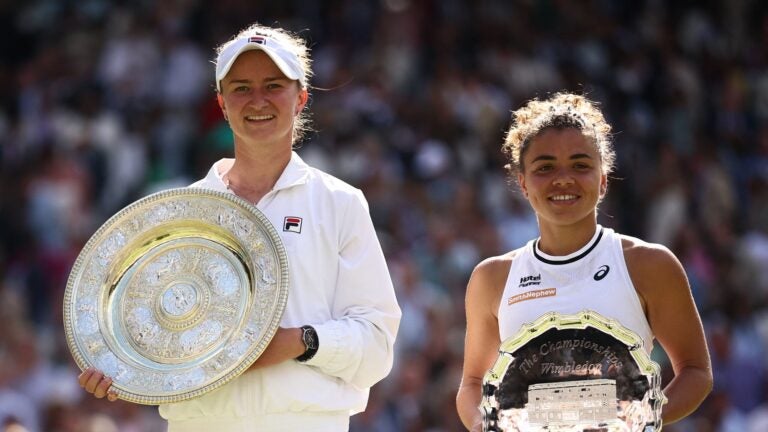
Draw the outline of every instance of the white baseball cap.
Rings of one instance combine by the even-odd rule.
[[[216,89],[221,92],[220,82],[227,74],[237,58],[244,52],[257,49],[266,53],[278,67],[285,76],[292,80],[298,80],[302,87],[306,87],[306,81],[305,72],[299,60],[298,56],[294,51],[291,46],[273,37],[262,35],[245,35],[245,36],[235,39],[227,43],[220,51],[216,63]]]

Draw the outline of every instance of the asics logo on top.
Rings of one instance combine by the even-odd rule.
[[[593,276],[594,280],[599,281],[606,277],[610,270],[610,267],[607,265],[602,265],[598,270]]]

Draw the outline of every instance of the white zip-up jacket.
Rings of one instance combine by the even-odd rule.
[[[305,363],[289,361],[272,366],[246,372],[218,389],[192,400],[159,406],[161,416],[170,421],[209,417],[232,418],[297,412],[314,413],[344,412],[350,414],[363,411],[367,403],[369,388],[388,374],[393,365],[393,347],[401,315],[385,260],[370,217],[367,203],[361,191],[330,175],[309,166],[294,152],[289,163],[272,190],[255,205],[271,222],[282,239],[287,253],[290,276],[288,300],[280,325],[284,327],[298,327],[305,324],[311,324],[318,332],[319,348],[315,356]],[[228,192],[218,170],[219,160],[210,170],[206,177],[191,186]]]

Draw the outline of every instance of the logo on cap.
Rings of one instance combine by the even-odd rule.
[[[302,218],[298,217],[285,217],[284,220],[283,231],[288,232],[301,233]]]
[[[253,36],[248,38],[248,42],[250,43],[254,43],[264,45],[266,45],[266,38],[261,36]]]

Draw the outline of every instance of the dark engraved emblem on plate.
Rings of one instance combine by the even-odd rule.
[[[550,312],[524,328],[515,336],[502,343],[499,358],[484,378],[482,410],[484,415],[484,431],[579,431],[633,431],[648,432],[661,430],[661,408],[665,400],[660,388],[659,366],[650,360],[639,337],[613,320],[609,320],[594,312],[586,311],[570,316]]]

